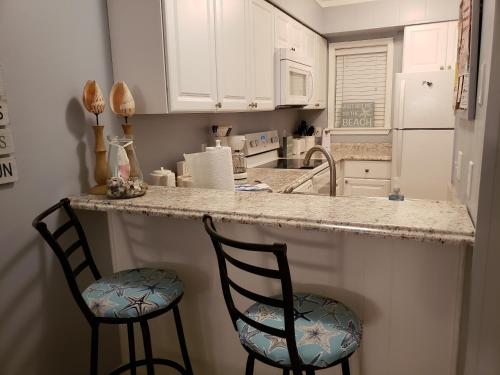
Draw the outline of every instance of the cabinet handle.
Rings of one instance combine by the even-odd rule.
[[[253,103],[250,103],[247,105],[251,108],[253,108]]]
[[[440,66],[440,70],[445,70],[445,67],[444,66]]]
[[[452,68],[452,66],[450,64],[448,67],[448,70],[451,70]]]
[[[219,102],[215,104],[216,109],[217,108],[221,108],[222,106],[221,102]]]
[[[344,182],[346,184],[348,184],[349,180],[346,179]]]
[[[254,108],[257,108],[258,107],[258,103],[256,102],[254,102]]]
[[[316,103],[315,106],[318,107],[321,105],[318,103]]]
[[[369,173],[371,171],[369,169],[365,169],[365,173]]]
[[[293,47],[292,46],[291,51],[295,51],[297,50]]]

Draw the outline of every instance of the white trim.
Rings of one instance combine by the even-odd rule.
[[[392,99],[393,79],[394,73],[393,69],[394,57],[394,51],[393,38],[376,39],[360,41],[329,43],[329,69],[328,108],[328,127],[332,129],[333,134],[361,134],[365,135],[374,134],[389,134],[392,127]],[[340,53],[343,55],[359,53],[360,49],[364,47],[382,47],[387,49],[387,71],[385,111],[384,117],[385,125],[383,128],[355,128],[351,129],[334,127],[335,121],[335,114],[336,62],[336,58],[339,49],[344,50]]]

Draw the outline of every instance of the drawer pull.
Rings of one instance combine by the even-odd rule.
[[[369,169],[365,169],[365,173],[369,173],[371,171]]]

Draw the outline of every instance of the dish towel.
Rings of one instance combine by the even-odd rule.
[[[258,183],[256,184],[246,184],[236,185],[235,190],[237,192],[247,191],[268,192],[272,192],[272,190],[270,186],[264,183]]]

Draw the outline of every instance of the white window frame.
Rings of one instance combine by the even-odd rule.
[[[333,134],[341,135],[387,135],[391,131],[392,125],[392,97],[394,70],[394,49],[393,38],[384,38],[380,39],[366,40],[359,41],[332,43],[329,44],[329,78],[328,101],[328,127],[332,129]],[[340,49],[345,50],[352,49],[352,55],[356,54],[356,49],[370,47],[379,47],[381,46],[387,47],[387,71],[385,111],[384,120],[385,118],[385,126],[377,128],[336,128],[335,126],[336,74],[336,51]]]

